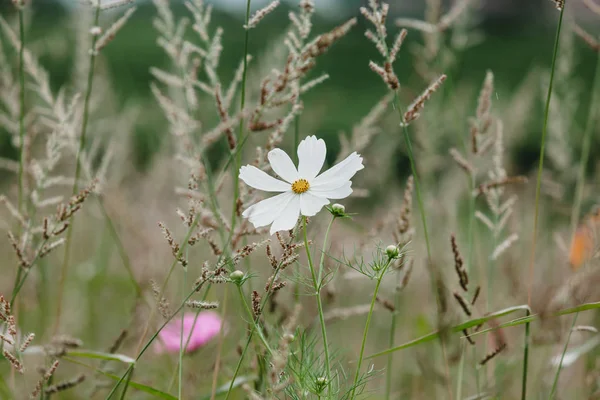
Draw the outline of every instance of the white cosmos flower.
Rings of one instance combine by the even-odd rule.
[[[319,175],[325,161],[326,153],[326,146],[324,141],[314,136],[310,136],[300,142],[297,152],[299,164],[297,169],[289,157],[282,149],[273,149],[268,154],[268,159],[273,170],[282,180],[277,179],[251,165],[241,167],[239,176],[245,183],[253,188],[269,192],[280,192],[280,194],[256,203],[244,211],[242,215],[247,218],[256,228],[271,225],[270,233],[293,229],[300,215],[307,216],[314,216],[326,205],[330,203],[329,199],[341,199],[350,195],[352,191],[350,179],[360,170],[364,168],[361,156],[355,152],[339,163]]]

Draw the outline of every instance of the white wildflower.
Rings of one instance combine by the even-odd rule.
[[[318,175],[325,161],[326,153],[326,146],[324,140],[311,136],[300,142],[297,150],[299,163],[297,169],[289,156],[280,149],[273,149],[268,154],[268,159],[273,170],[282,180],[277,179],[251,165],[243,166],[240,170],[240,179],[253,188],[269,192],[283,192],[253,205],[244,211],[242,215],[247,218],[257,228],[271,224],[270,233],[293,229],[300,215],[305,216],[314,216],[326,205],[330,203],[328,199],[340,199],[348,197],[352,192],[350,179],[360,170],[364,168],[361,156],[355,152],[333,167]]]

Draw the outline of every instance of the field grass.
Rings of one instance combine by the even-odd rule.
[[[396,399],[600,399],[599,350],[599,210],[600,55],[597,4],[590,0],[547,1],[535,22],[523,18],[510,20],[485,13],[480,0],[424,1],[424,15],[397,15],[395,7],[373,0],[340,21],[320,19],[311,0],[259,9],[247,0],[244,20],[214,11],[200,0],[137,2],[120,0],[83,3],[68,12],[52,5],[18,0],[0,7],[0,221],[8,239],[1,242],[0,321],[0,398],[186,399],[355,398]],[[318,197],[319,179],[307,173],[308,162],[319,162],[318,149],[306,150],[312,135],[326,140],[323,171],[333,167],[322,193],[331,201],[311,203],[304,189]],[[271,202],[261,215],[259,201],[271,197],[272,185],[256,168],[291,183],[289,204]],[[293,174],[276,162],[281,155],[282,148],[301,169]],[[352,180],[352,195],[341,189]],[[299,196],[300,214],[292,206]],[[186,331],[188,322],[201,330]]]

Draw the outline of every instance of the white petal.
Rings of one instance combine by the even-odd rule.
[[[318,196],[327,198],[328,199],[342,199],[348,197],[353,191],[351,187],[352,183],[351,181],[344,182],[344,184],[337,188],[328,188],[324,186],[318,187],[317,188],[311,187],[308,193],[312,193]]]
[[[271,227],[270,232],[271,235],[278,231],[287,230],[293,229],[297,222],[298,218],[300,214],[300,196],[294,194],[291,199],[284,209],[277,217],[274,221]]]
[[[322,189],[339,187],[355,175],[359,170],[363,169],[362,158],[358,153],[354,152],[345,159],[336,165],[315,178],[313,182],[311,182],[311,188],[317,188]]]
[[[289,156],[283,150],[279,149],[272,149],[268,154],[268,158],[273,171],[283,179],[290,183],[292,183],[299,178],[297,170]]]
[[[323,139],[318,139],[314,136],[309,136],[300,142],[297,152],[299,161],[298,170],[300,177],[311,180],[317,176],[324,164],[326,156],[326,145]]]
[[[324,197],[318,196],[309,192],[307,192],[300,195],[300,204],[301,214],[305,216],[313,216],[317,214],[325,205],[329,204],[329,200]]]
[[[247,165],[240,168],[239,178],[244,181],[247,185],[260,190],[271,192],[284,192],[290,189],[289,184],[272,177],[263,171],[253,166]]]
[[[261,201],[251,206],[242,213],[243,217],[248,218],[255,228],[257,228],[271,224],[283,211],[295,195],[290,191],[289,191]]]

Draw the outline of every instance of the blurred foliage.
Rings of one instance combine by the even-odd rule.
[[[553,18],[531,18],[535,6],[531,5],[516,13],[488,14],[482,15],[479,27],[486,37],[482,42],[459,55],[457,65],[453,71],[446,71],[455,88],[461,85],[478,88],[488,68],[494,70],[496,85],[496,97],[509,96],[532,69],[546,70],[549,66],[554,30]],[[385,94],[386,89],[378,77],[368,69],[368,60],[378,56],[372,45],[363,35],[366,25],[363,18],[358,18],[358,25],[323,57],[313,72],[313,77],[325,71],[330,73],[330,80],[305,96],[306,116],[312,110],[319,110],[319,136],[334,138],[342,131],[347,132]],[[146,110],[158,110],[149,88],[152,77],[148,69],[153,66],[169,69],[163,52],[156,44],[156,33],[152,25],[155,9],[151,2],[139,3],[136,12],[117,37],[103,52],[103,61],[109,70],[112,86],[117,93],[118,108],[128,104],[139,104]],[[53,90],[57,90],[69,81],[72,71],[75,43],[72,14],[55,1],[33,2],[34,9],[27,35],[29,44],[56,40],[65,50],[63,55],[40,54],[40,60],[50,73]],[[242,17],[215,10],[213,14],[214,26],[224,27],[223,46],[219,74],[226,82],[230,79],[239,62],[244,43],[244,34]],[[138,167],[146,167],[160,147],[167,128],[166,122],[158,112],[144,112],[137,124],[136,130],[130,134]],[[255,56],[253,64],[275,41],[282,40],[281,35],[287,26],[289,6],[285,4],[251,32],[250,53]],[[525,173],[536,165],[542,117],[541,109],[531,119],[531,132],[518,143],[513,154],[513,161],[520,172]],[[408,101],[427,84],[414,72],[410,51],[402,51],[397,73],[404,87],[403,95]],[[593,53],[578,41],[576,54],[579,60],[576,74],[582,82],[590,81],[593,73],[595,58]],[[325,32],[341,22],[332,19],[314,18],[315,32]],[[8,142],[6,134],[0,130],[0,155],[15,158],[17,154]],[[588,109],[590,93],[585,92],[576,120],[583,127]],[[181,3],[172,3],[176,16],[187,15],[187,11]],[[12,9],[6,3],[0,6],[1,15],[11,15]],[[115,17],[115,13],[105,13],[102,25],[109,24]],[[410,31],[407,49],[413,40],[420,40],[420,33]],[[402,157],[397,166],[400,171],[407,166]],[[453,90],[446,90],[445,97],[456,95]],[[259,82],[249,82],[250,89],[258,87]],[[211,120],[216,120],[216,115],[208,115]],[[597,157],[594,152],[591,166]]]

